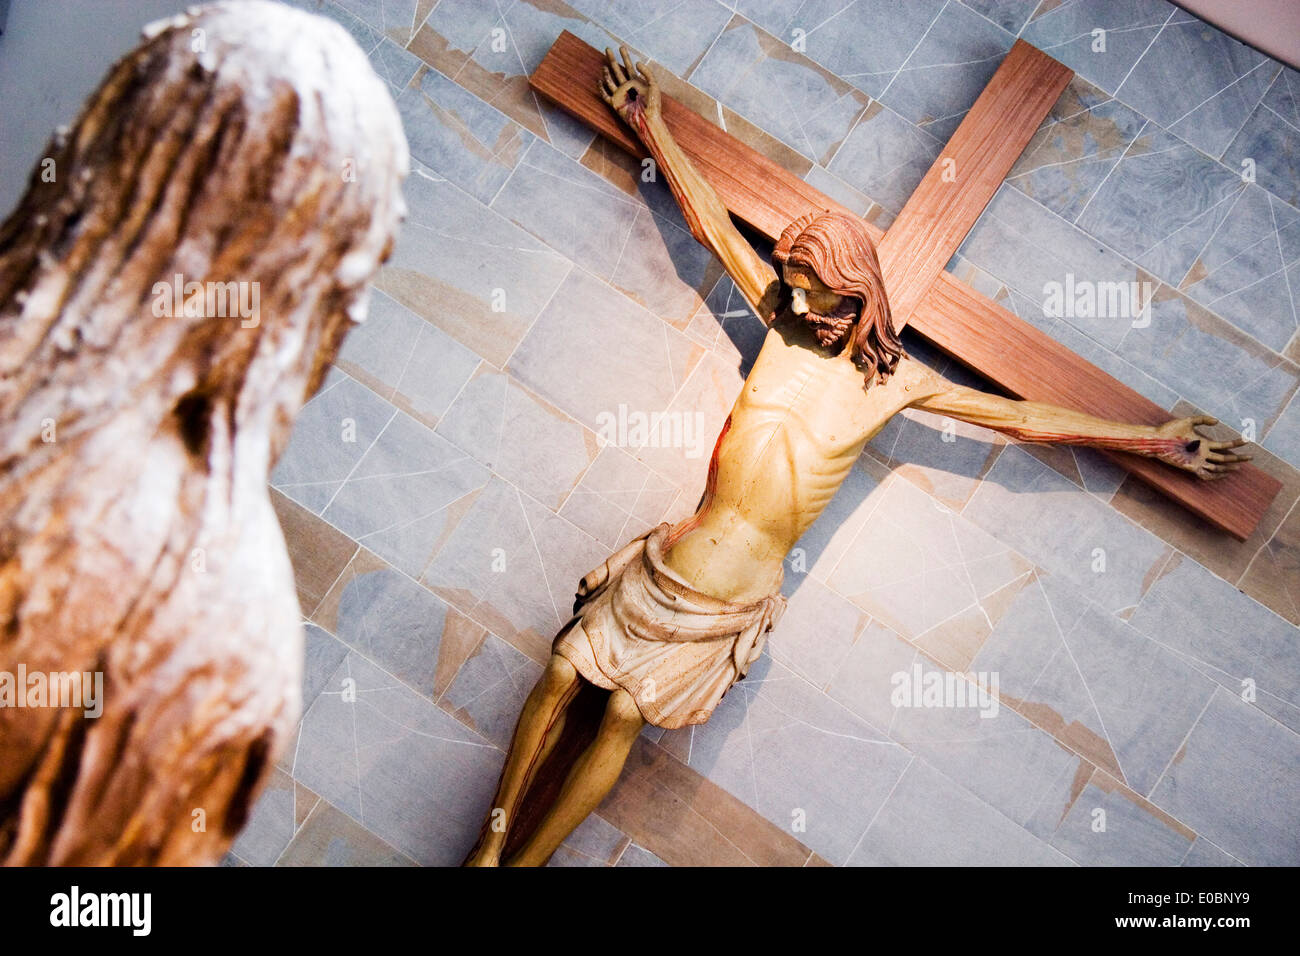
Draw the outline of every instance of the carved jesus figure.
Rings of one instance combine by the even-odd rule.
[[[622,48],[622,63],[608,50],[601,96],[639,136],[667,181],[695,238],[715,253],[769,332],[715,446],[698,512],[674,527],[665,523],[627,546],[582,580],[573,618],[556,639],[549,664],[524,705],[490,813],[468,865],[498,865],[520,804],[563,729],[567,708],[585,682],[610,691],[595,739],[573,762],[554,801],[506,865],[542,865],[615,783],[632,744],[646,722],[669,728],[703,723],[731,685],[744,676],[785,605],[780,592],[784,558],[832,499],[867,442],[900,410],[916,408],[994,429],[1019,440],[1087,445],[1155,457],[1209,481],[1237,468],[1248,456],[1231,452],[1245,441],[1211,441],[1196,430],[1216,420],[1201,416],[1150,426],[1109,421],[1046,404],[1008,399],[952,383],[907,355],[894,329],[874,245],[859,219],[830,212],[805,216],[787,226],[767,263],[734,227],[722,202],[674,141],[660,114],[660,94],[652,73]]]

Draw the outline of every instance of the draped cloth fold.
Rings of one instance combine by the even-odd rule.
[[[663,564],[663,542],[672,526],[664,523],[631,542],[581,580],[572,618],[555,639],[552,650],[568,659],[589,682],[609,690],[621,688],[629,692],[648,723],[671,729],[706,722],[726,692],[760,656],[768,632],[777,622],[787,606],[778,583],[773,593],[754,603],[731,603],[698,592]]]

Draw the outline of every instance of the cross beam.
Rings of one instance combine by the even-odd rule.
[[[1105,418],[1152,425],[1169,420],[1171,414],[943,270],[1072,76],[1068,69],[1025,42],[1018,40],[886,234],[867,222],[878,250],[896,326],[911,325],[922,337],[1017,398],[1051,403]],[[678,144],[714,188],[732,215],[773,241],[798,216],[825,209],[849,213],[844,207],[672,98],[662,96],[662,116]],[[1217,528],[1243,541],[1252,533],[1282,484],[1251,464],[1214,482],[1204,482],[1153,459],[1121,452],[1103,452],[1121,467]],[[532,88],[615,144],[641,158],[648,155],[643,146],[597,94],[604,54],[565,30],[529,79]]]

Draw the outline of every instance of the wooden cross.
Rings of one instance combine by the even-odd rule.
[[[1022,40],[1017,41],[887,232],[867,223],[878,249],[895,326],[900,331],[908,324],[930,343],[1018,398],[1064,406],[1106,419],[1153,425],[1169,421],[1171,414],[943,270],[1073,75],[1072,71]],[[680,103],[664,95],[661,113],[675,140],[717,192],[732,215],[773,241],[790,222],[807,213],[828,209],[850,211]],[[1250,464],[1217,481],[1205,482],[1153,459],[1123,452],[1102,451],[1118,465],[1216,527],[1243,541],[1250,535],[1282,485],[1278,480]],[[643,158],[648,152],[597,93],[605,55],[565,30],[529,79],[532,88],[625,150]]]

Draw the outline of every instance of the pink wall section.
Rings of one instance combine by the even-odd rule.
[[[1294,68],[1300,69],[1300,0],[1177,0],[1177,5],[1242,41],[1286,63]]]

